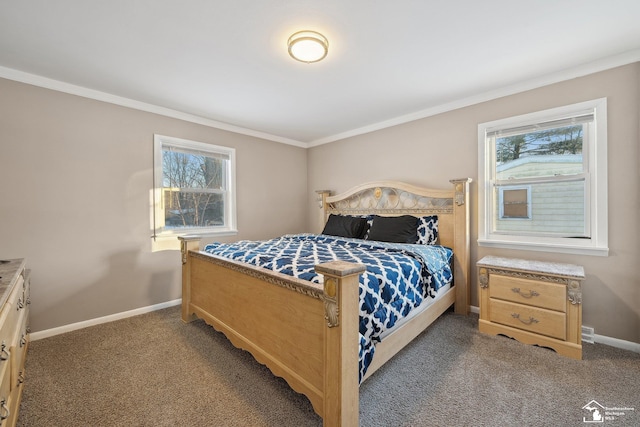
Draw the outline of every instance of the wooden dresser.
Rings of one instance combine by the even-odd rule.
[[[581,328],[582,324],[581,285],[585,277],[583,266],[487,256],[477,262],[478,269],[480,310],[479,331],[494,335],[503,334],[524,343],[552,348],[559,354],[576,359],[582,359]]]
[[[26,268],[26,263],[24,259],[13,259],[11,260],[0,260],[0,427],[14,426],[17,421],[25,374],[25,359],[29,341],[28,318],[30,301],[29,296],[29,272]]]

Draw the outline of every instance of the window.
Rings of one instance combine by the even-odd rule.
[[[178,248],[176,236],[186,234],[235,234],[236,228],[234,183],[235,177],[235,150],[230,148],[164,136],[154,135],[154,179],[152,227],[154,231],[154,249]],[[164,244],[155,244],[164,239]]]
[[[509,248],[601,255],[607,255],[607,163],[606,98],[481,124],[478,128],[479,148],[479,245]]]
[[[500,211],[499,215],[499,219],[531,219],[531,200],[530,196],[531,192],[531,187],[529,186],[520,188],[515,186],[507,188],[504,187],[500,188],[499,199],[499,207]]]

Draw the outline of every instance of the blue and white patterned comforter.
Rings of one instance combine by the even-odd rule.
[[[295,234],[264,241],[240,241],[232,244],[212,243],[203,248],[205,252],[272,270],[316,283],[322,283],[323,277],[315,272],[314,268],[317,264],[337,260],[365,264],[366,270],[360,278],[359,294],[360,334],[360,359],[359,374],[362,379],[372,359],[380,335],[394,326],[398,320],[408,315],[411,310],[420,305],[427,296],[435,297],[436,290],[452,282],[450,263],[453,251],[443,246],[387,243],[314,234]]]

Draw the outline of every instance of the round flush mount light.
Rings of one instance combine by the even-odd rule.
[[[321,34],[314,31],[307,30],[294,33],[288,40],[288,51],[292,58],[302,62],[309,63],[317,62],[325,58],[328,53],[328,40]]]

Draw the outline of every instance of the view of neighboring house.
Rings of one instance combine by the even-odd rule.
[[[584,210],[585,182],[582,176],[583,168],[582,154],[551,155],[522,157],[497,165],[497,179],[503,181],[507,181],[525,177],[564,176],[574,176],[576,180],[554,182],[507,185],[496,186],[495,202],[500,213],[495,225],[496,231],[509,231],[538,232],[542,230],[552,231],[564,235],[583,236],[585,232],[585,214]]]

